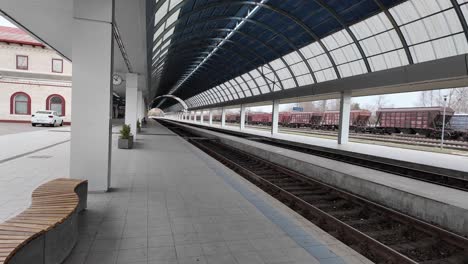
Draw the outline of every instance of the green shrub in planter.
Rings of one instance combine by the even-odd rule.
[[[141,124],[138,118],[137,121],[137,133],[140,133],[141,131]]]
[[[133,135],[132,135],[130,126],[126,124],[125,123],[122,127],[122,128],[120,131],[120,135],[118,141],[118,148],[121,149],[131,149],[133,146]]]

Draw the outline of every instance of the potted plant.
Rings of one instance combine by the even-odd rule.
[[[120,135],[118,141],[118,148],[121,149],[132,149],[133,147],[133,136],[131,132],[131,129],[129,125],[124,124],[121,130],[120,131]]]
[[[141,124],[138,118],[137,120],[137,124],[136,129],[137,127],[137,133],[140,133],[141,131]]]

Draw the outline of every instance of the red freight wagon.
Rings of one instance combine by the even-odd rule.
[[[272,115],[269,113],[248,113],[247,118],[247,123],[253,125],[271,125],[272,121]]]
[[[322,121],[324,114],[325,113],[319,112],[313,112],[310,119],[310,126],[314,128],[318,128],[320,125]]]
[[[280,126],[287,126],[288,122],[289,124],[289,120],[291,113],[292,112],[280,112],[279,114],[279,118],[278,122]]]
[[[415,107],[411,108],[384,108],[380,109],[376,112],[377,118],[376,127],[377,127],[389,133],[410,133],[408,134],[418,133],[428,135],[432,134],[442,128],[443,120],[443,107]],[[445,121],[447,125],[454,114],[454,110],[448,107],[446,109],[446,116]]]
[[[213,115],[212,119],[214,123],[215,122],[221,122],[221,115]]]
[[[228,113],[230,114],[226,114],[225,121],[228,123],[240,123],[240,113]]]
[[[323,115],[322,113],[314,112],[291,112],[290,115],[286,124],[290,127],[309,127],[313,125],[313,124],[320,123]]]
[[[349,124],[352,129],[368,126],[367,125],[369,120],[371,116],[371,112],[367,110],[352,110],[350,114],[350,120]],[[325,128],[332,129],[336,129],[339,127],[340,113],[339,111],[326,111],[328,112],[324,112],[321,125]]]

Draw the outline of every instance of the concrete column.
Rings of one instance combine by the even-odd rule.
[[[209,121],[208,119],[209,123],[209,126],[212,126],[213,124],[213,110],[211,109],[209,109]]]
[[[138,112],[137,117],[140,121],[141,123],[142,118],[145,116],[144,111],[145,107],[144,104],[144,100],[142,91],[138,91],[137,94],[137,103],[138,105],[137,114]]]
[[[112,25],[114,14],[114,0],[88,1],[74,0],[74,10],[72,31],[73,85],[72,93],[73,103],[72,107],[73,113],[73,128],[71,132],[70,173],[71,178],[88,180],[88,187],[90,191],[106,191],[110,188],[111,136],[112,81],[113,57],[113,46]]]
[[[221,127],[225,127],[226,125],[226,121],[225,123],[226,119],[226,111],[224,107],[223,106],[221,113]]]
[[[240,110],[240,130],[244,130],[245,128],[245,116],[246,118],[245,112],[246,114],[246,109],[245,105],[241,105]]]
[[[200,119],[200,123],[203,124],[204,124],[204,111],[201,111]]]
[[[126,78],[126,97],[125,120],[125,124],[130,125],[131,133],[136,137],[136,125],[138,114],[138,75],[131,73],[127,73]]]
[[[348,143],[349,139],[349,124],[350,120],[351,102],[351,91],[344,91],[346,92],[341,92],[340,111],[340,119],[338,137],[338,144],[344,144]]]
[[[274,100],[272,103],[272,121],[271,134],[274,135],[278,133],[279,112],[279,100]]]

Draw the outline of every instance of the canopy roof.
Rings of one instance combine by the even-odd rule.
[[[468,53],[468,29],[464,14],[468,12],[467,0],[311,0],[307,1],[287,0],[252,0],[248,1],[224,0],[158,0],[149,2],[148,22],[153,28],[148,30],[150,84],[155,96],[172,94],[186,101],[189,107],[217,105],[234,100],[323,82]],[[177,102],[163,99],[153,103],[164,110]]]

